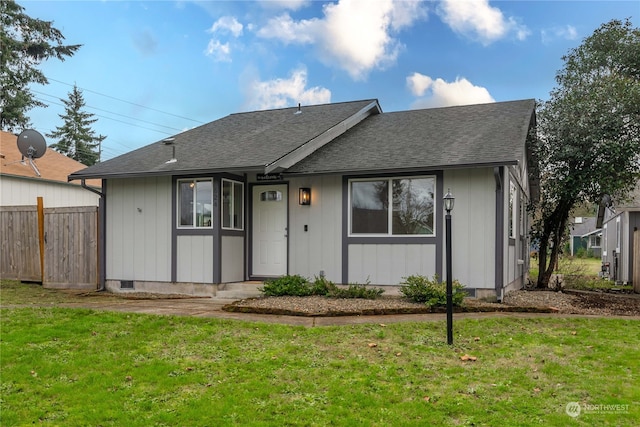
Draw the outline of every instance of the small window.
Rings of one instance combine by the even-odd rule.
[[[264,191],[260,193],[260,201],[265,202],[274,201],[278,201],[276,202],[282,201],[282,192],[278,191],[270,190],[268,191]]]
[[[350,182],[350,194],[351,234],[396,235],[410,236],[415,235],[425,236],[434,234],[434,197],[435,179],[431,177],[408,177],[400,178],[369,180],[354,180]]]
[[[212,179],[191,179],[187,180],[178,180],[178,226],[185,228],[210,228],[212,225]]]
[[[222,182],[222,229],[240,230],[244,230],[244,184],[240,182],[223,179]]]

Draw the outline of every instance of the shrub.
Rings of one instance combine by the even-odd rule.
[[[339,288],[334,285],[333,289],[329,292],[328,296],[336,298],[353,298],[372,299],[376,299],[384,293],[383,289],[371,287],[367,287],[367,285],[363,284],[359,284],[349,284],[347,288]]]
[[[267,296],[305,296],[314,295],[314,289],[307,278],[305,278],[299,275],[288,275],[275,279],[266,281],[260,291],[264,293]]]
[[[312,295],[327,295],[336,287],[334,283],[328,280],[324,277],[318,277],[316,276],[313,283],[311,285],[312,291]]]
[[[419,303],[424,303],[429,306],[446,306],[446,283],[440,281],[436,274],[432,279],[419,275],[413,275],[404,278],[404,282],[400,282],[400,292],[407,298]],[[454,306],[460,306],[465,298],[464,286],[454,279],[452,285],[452,301]]]
[[[376,299],[385,291],[383,289],[373,288],[369,288],[365,285],[355,284],[350,284],[348,288],[339,288],[332,282],[323,277],[316,277],[312,283],[306,278],[299,275],[290,275],[266,281],[264,285],[260,290],[265,296],[305,296],[318,295],[336,298],[353,298]]]

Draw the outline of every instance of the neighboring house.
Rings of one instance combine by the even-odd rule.
[[[601,204],[598,215],[598,225],[602,227],[602,259],[603,265],[608,267],[609,278],[617,282],[627,284],[633,284],[636,292],[640,292],[640,269],[640,219],[640,180],[626,201]]]
[[[376,99],[350,102],[234,114],[71,174],[70,179],[102,179],[106,212],[105,287],[110,290],[131,289],[161,293],[186,292],[196,295],[215,295],[219,284],[265,279],[288,274],[323,276],[337,283],[369,283],[373,285],[397,285],[407,275],[445,276],[445,243],[443,197],[449,188],[456,199],[453,214],[453,274],[474,296],[503,295],[507,290],[519,288],[527,281],[529,246],[526,204],[537,192],[537,181],[529,166],[528,149],[535,125],[535,100],[383,113]]]
[[[569,242],[570,246],[570,255],[574,256],[582,254],[599,258],[601,255],[601,244],[602,230],[596,226],[596,217],[575,217],[571,227],[570,238]]]
[[[84,206],[98,206],[99,196],[95,193],[82,188],[79,182],[68,182],[68,175],[79,170],[86,168],[86,166],[51,149],[47,149],[43,157],[34,160],[35,168],[31,166],[28,160],[23,158],[17,146],[17,136],[0,130],[0,206],[36,206],[38,197],[43,197],[43,203],[45,208]],[[101,185],[101,180],[86,181],[93,189],[99,189]]]
[[[33,160],[24,159],[17,146],[17,136],[7,132],[0,132],[0,234],[2,238],[0,246],[0,276],[4,279],[20,280],[41,282],[45,287],[96,289],[98,281],[98,250],[97,212],[99,208],[101,180],[88,180],[84,189],[78,182],[68,182],[68,175],[87,166],[50,149],[46,149],[43,156]]]

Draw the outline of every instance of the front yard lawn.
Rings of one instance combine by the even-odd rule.
[[[1,309],[0,360],[0,425],[129,426],[223,426],[227,425],[290,426],[362,425],[367,426],[457,425],[470,426],[589,426],[596,425],[635,426],[640,418],[640,360],[638,353],[640,322],[636,320],[589,318],[491,318],[480,320],[454,320],[455,346],[446,346],[445,322],[360,325],[310,328],[226,320],[100,312],[83,309],[30,308]],[[582,412],[575,418],[565,411],[570,402],[579,402]]]

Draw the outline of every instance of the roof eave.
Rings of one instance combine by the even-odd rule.
[[[80,174],[72,174],[68,176],[68,181],[71,181],[85,179],[117,179],[134,178],[147,177],[170,176],[178,176],[196,175],[225,173],[242,172],[264,172],[265,168],[263,164],[256,166],[251,166],[227,168],[205,169],[182,170],[160,171],[147,171],[125,172],[120,172],[96,174],[88,174],[84,175]]]

